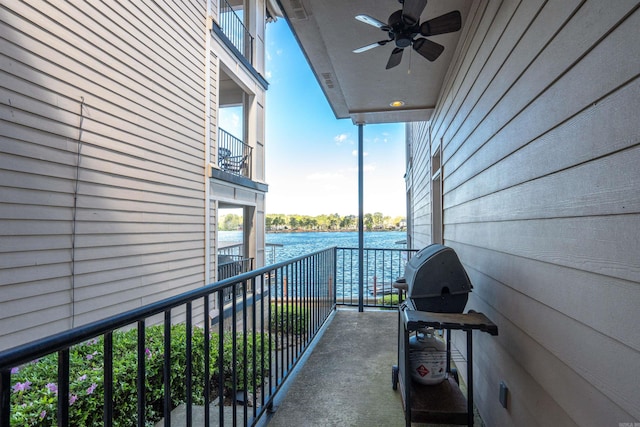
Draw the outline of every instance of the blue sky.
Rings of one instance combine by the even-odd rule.
[[[269,185],[267,196],[267,213],[276,213],[314,215],[335,213],[345,215],[358,213],[358,182],[357,161],[358,129],[350,119],[337,120],[284,18],[267,24],[266,77],[270,84],[267,92],[266,119],[266,180]],[[405,215],[405,184],[403,176],[405,171],[404,124],[364,125],[364,213],[380,212],[392,216]]]

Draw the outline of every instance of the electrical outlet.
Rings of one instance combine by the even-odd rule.
[[[500,383],[499,398],[499,400],[502,406],[506,409],[507,407],[508,392],[508,388],[505,383],[502,380]]]

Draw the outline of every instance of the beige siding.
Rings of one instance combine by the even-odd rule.
[[[636,373],[640,371],[640,333],[637,328],[640,299],[640,168],[640,121],[640,48],[637,37],[640,19],[637,1],[604,2],[600,1],[476,1],[466,19],[457,59],[448,76],[440,102],[430,123],[432,143],[443,143],[445,243],[457,249],[475,286],[467,308],[482,311],[499,325],[499,337],[476,335],[475,367],[476,401],[487,426],[565,425],[598,426],[640,421],[640,387]],[[498,401],[498,384],[504,380],[510,388],[510,408],[503,410]],[[414,211],[420,211],[425,205],[424,197],[413,199]],[[424,237],[413,244],[419,247],[431,242]],[[422,167],[426,187],[429,168]],[[414,149],[414,163],[419,156],[419,143]],[[420,177],[414,176],[414,194]]]
[[[211,279],[211,283],[212,282],[216,281],[218,276],[217,273],[218,262],[217,259],[217,254],[219,249],[216,230],[218,228],[212,226],[210,236],[207,236],[210,240],[212,254],[210,262],[208,266]],[[214,200],[209,200],[210,208],[210,216],[211,224],[218,224],[219,213],[218,208],[218,203]]]
[[[412,221],[412,231],[411,235],[414,242],[431,242],[431,203],[430,176],[428,172],[431,168],[430,163],[429,128],[427,123],[421,123],[410,126],[409,130],[412,143],[412,149],[411,166],[409,170],[411,177],[412,202],[410,206],[409,215]]]
[[[102,3],[43,1],[11,2],[0,10],[1,93],[0,112],[0,294],[0,349],[151,302],[204,284],[204,72],[205,2],[183,1]],[[78,191],[74,210],[74,192]]]

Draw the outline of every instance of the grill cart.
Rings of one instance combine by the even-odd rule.
[[[406,293],[407,299],[399,305],[398,363],[392,370],[392,383],[394,391],[400,386],[407,427],[413,422],[455,424],[473,426],[473,398],[472,331],[477,330],[494,335],[498,335],[498,328],[485,315],[472,311],[462,314],[472,287],[464,269],[453,249],[436,243],[419,251],[407,264],[404,279],[400,279],[393,285]],[[462,330],[466,332],[467,357],[467,398],[460,389],[457,372],[451,365],[451,330]],[[414,345],[420,340],[420,334],[428,333],[429,328],[446,331],[446,356],[437,349]],[[446,371],[441,382],[420,381],[418,377],[430,375],[434,369]],[[421,355],[415,352],[428,352]],[[438,356],[444,356],[441,362]]]

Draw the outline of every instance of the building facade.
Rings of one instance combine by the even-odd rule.
[[[636,377],[640,369],[640,334],[638,327],[640,300],[640,158],[640,49],[637,41],[640,18],[637,1],[606,2],[602,1],[474,1],[436,108],[429,122],[407,124],[407,188],[409,200],[409,231],[414,249],[439,241],[456,249],[474,284],[467,308],[481,311],[499,325],[499,337],[475,336],[474,367],[475,401],[487,426],[617,426],[640,421],[640,386]],[[501,381],[509,388],[507,408],[498,400]]]
[[[264,203],[266,191],[264,159],[265,43],[265,26],[275,6],[262,0],[228,1],[166,1],[152,2],[92,2],[14,1],[0,7],[1,49],[0,110],[0,350],[209,284],[217,279],[217,220],[219,208],[242,208],[244,215],[243,256],[254,260],[256,267],[264,263]],[[241,115],[241,135],[232,135],[220,126],[219,111],[233,105]]]

